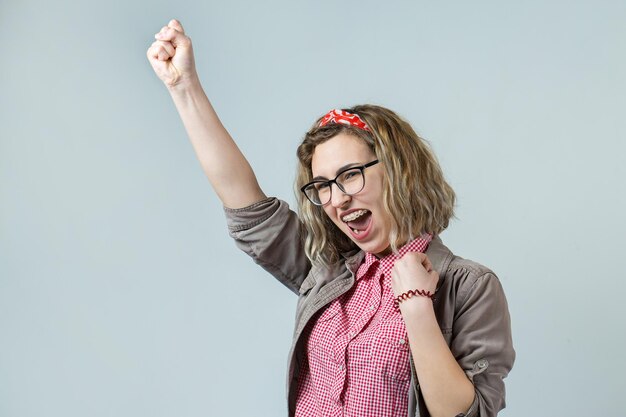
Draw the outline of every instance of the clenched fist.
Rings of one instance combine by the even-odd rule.
[[[438,273],[434,270],[430,261],[424,253],[409,252],[395,262],[391,272],[392,284],[393,291],[396,297],[410,290],[416,290],[416,289],[428,291],[434,294],[439,277]],[[408,303],[408,300],[400,304]],[[419,298],[421,296],[414,296]]]
[[[182,25],[176,20],[171,20],[168,25],[163,27],[155,36],[155,41],[149,48],[147,52],[148,59],[158,77],[169,87],[197,78],[192,47],[191,39],[185,35]]]

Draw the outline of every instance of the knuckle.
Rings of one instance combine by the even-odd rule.
[[[158,41],[158,47],[164,49],[168,49],[168,46],[172,44],[168,41]]]

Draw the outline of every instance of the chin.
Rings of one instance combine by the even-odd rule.
[[[390,244],[386,243],[382,244],[370,244],[366,243],[354,242],[359,248],[366,252],[376,255],[385,256],[391,253],[391,249]]]
[[[385,256],[391,253],[391,249],[390,246],[386,246],[384,249],[372,251],[370,252],[380,258]]]

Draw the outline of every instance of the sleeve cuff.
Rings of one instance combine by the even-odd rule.
[[[224,207],[228,230],[232,233],[247,230],[266,220],[276,212],[280,205],[280,201],[274,197],[269,197],[245,207],[233,209],[233,208]]]

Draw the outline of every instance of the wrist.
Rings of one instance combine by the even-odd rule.
[[[400,311],[403,315],[408,313],[414,316],[414,313],[418,313],[418,315],[422,315],[425,312],[430,311],[434,311],[432,299],[426,296],[417,295],[410,298],[404,300],[397,304]]]
[[[175,83],[171,84],[167,84],[166,86],[171,95],[186,95],[194,91],[198,90],[202,90],[202,87],[199,78],[195,72],[194,74],[190,75],[184,75],[179,78]]]
[[[408,300],[414,297],[419,297],[426,298],[432,300],[434,296],[434,292],[422,289],[413,289],[400,294],[395,297],[394,301],[397,306],[403,302]]]

